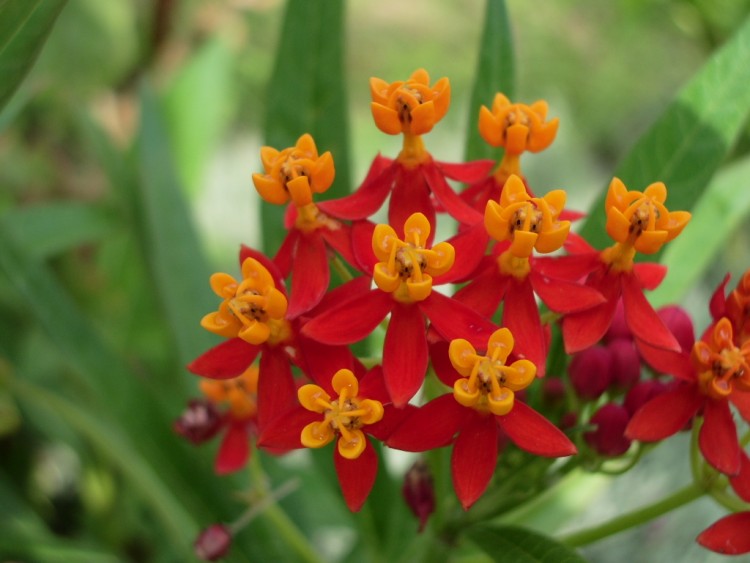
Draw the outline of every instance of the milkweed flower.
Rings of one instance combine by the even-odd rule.
[[[550,253],[562,247],[569,233],[570,221],[559,219],[567,198],[564,190],[554,190],[542,197],[533,197],[529,195],[521,179],[513,174],[507,181],[498,201],[488,201],[485,208],[484,224],[487,234],[497,242],[490,257],[486,258],[473,274],[473,279],[455,294],[455,298],[490,318],[503,301],[503,325],[509,328],[518,340],[518,352],[538,365],[540,376],[544,375],[547,352],[547,340],[535,298],[536,293],[553,312],[564,313],[583,310],[603,302],[603,297],[595,290],[579,283],[551,277],[537,271],[533,252]]]
[[[373,268],[373,279],[377,287],[370,290],[370,280],[366,277],[357,278],[339,288],[341,299],[324,308],[302,328],[302,333],[310,338],[331,345],[346,345],[362,340],[390,313],[383,351],[383,368],[385,380],[390,396],[396,406],[402,406],[416,394],[424,379],[428,363],[428,351],[425,319],[429,319],[431,325],[444,338],[465,334],[469,338],[485,337],[495,329],[491,322],[466,306],[433,290],[433,278],[449,271],[455,262],[455,251],[451,244],[442,242],[430,247],[431,225],[424,215],[416,212],[408,218],[403,227],[404,235],[401,239],[389,225],[379,225],[373,230],[370,253],[377,261]]]
[[[392,407],[384,386],[381,368],[377,366],[359,378],[350,369],[340,369],[326,382],[304,385],[298,389],[298,404],[289,409],[262,433],[259,443],[265,447],[286,449],[295,448],[322,448],[335,441],[334,454],[334,463],[338,478],[347,506],[354,512],[359,511],[366,500],[374,484],[377,472],[377,454],[366,434],[383,441],[391,433],[393,424],[399,422],[404,412]],[[355,369],[362,371],[359,364]]]
[[[561,321],[566,351],[572,353],[588,348],[604,336],[612,321],[618,302],[622,300],[627,325],[635,338],[655,347],[679,351],[679,345],[643,295],[643,290],[657,288],[665,273],[665,268],[657,264],[633,263],[636,252],[650,254],[658,252],[664,244],[679,235],[690,219],[690,213],[682,211],[669,211],[665,206],[667,191],[663,183],[655,182],[642,191],[629,190],[615,177],[610,184],[605,203],[607,218],[606,230],[616,243],[598,253],[580,241],[579,247],[588,249],[566,257],[547,261],[542,268],[545,274],[556,277],[579,279],[585,278],[585,284],[599,291],[605,297],[605,302],[585,310],[566,314]]]
[[[335,176],[334,162],[330,151],[319,155],[313,137],[305,133],[297,141],[295,146],[279,150],[266,146],[261,149],[261,158],[265,172],[253,174],[253,181],[260,196],[269,203],[282,205],[291,201],[284,221],[288,232],[274,259],[285,278],[290,274],[292,279],[288,318],[292,319],[309,310],[319,303],[328,288],[330,277],[328,261],[329,252],[336,252],[350,264],[355,265],[350,242],[350,227],[325,211],[325,202],[315,204],[312,195],[325,193],[331,185]]]
[[[481,215],[458,196],[447,182],[446,177],[467,184],[485,177],[493,165],[492,161],[480,161],[462,164],[450,164],[435,161],[425,147],[422,135],[431,131],[447,112],[450,102],[450,84],[447,78],[442,78],[431,85],[429,75],[425,69],[418,69],[405,81],[387,82],[378,78],[371,78],[370,83],[372,115],[378,128],[386,134],[403,136],[403,147],[397,158],[392,160],[381,156],[375,158],[364,181],[355,193],[350,196],[327,203],[326,210],[337,217],[353,220],[362,220],[376,213],[390,193],[389,224],[400,227],[412,213],[419,212],[426,216],[431,224],[435,224],[436,208],[445,211],[462,224],[472,225],[481,220]]]
[[[286,310],[286,296],[283,279],[275,264],[262,254],[244,246],[240,252],[243,275],[243,281],[235,281],[227,274],[214,274],[212,284],[222,289],[216,292],[224,299],[217,312],[206,315],[202,324],[206,328],[228,339],[205,352],[188,365],[188,369],[195,374],[209,379],[224,380],[240,376],[260,355],[258,383],[257,419],[260,430],[288,406],[288,402],[297,394],[291,367],[292,362],[314,381],[333,364],[347,366],[353,361],[351,352],[344,347],[328,346],[304,337],[300,332],[304,319],[289,319]],[[239,310],[237,319],[232,313]]]
[[[659,441],[674,434],[685,427],[694,416],[702,414],[703,420],[699,436],[699,447],[704,457],[717,471],[732,476],[740,472],[742,451],[738,441],[736,428],[729,405],[733,404],[745,421],[750,421],[750,341],[740,348],[733,343],[733,327],[727,318],[723,318],[715,324],[711,333],[695,343],[690,351],[676,353],[640,343],[639,348],[646,361],[660,371],[671,374],[680,380],[680,384],[648,402],[635,413],[626,429],[626,437],[643,441]]]
[[[453,339],[448,349],[451,369],[436,369],[441,380],[454,391],[436,398],[409,414],[387,440],[389,447],[409,451],[424,451],[453,444],[451,465],[454,488],[464,509],[468,509],[484,492],[494,472],[498,455],[498,441],[501,436],[506,436],[520,448],[537,455],[556,457],[572,455],[577,452],[575,446],[559,429],[530,407],[515,398],[515,394],[528,386],[535,378],[536,368],[532,362],[523,359],[508,363],[514,344],[513,334],[506,327],[492,333],[486,344],[486,354],[478,353],[474,346],[464,339]]]

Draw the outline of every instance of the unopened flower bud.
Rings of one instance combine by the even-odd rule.
[[[626,396],[624,402],[624,406],[631,417],[645,404],[653,398],[667,390],[667,386],[659,380],[650,380],[637,383],[634,387],[632,387]]]
[[[641,364],[639,354],[632,341],[623,339],[619,339],[611,342],[606,346],[611,356],[611,364],[612,382],[617,388],[625,390],[629,389],[639,381],[641,372]]]
[[[181,416],[174,422],[173,427],[176,432],[190,441],[195,444],[199,444],[212,438],[220,430],[222,423],[222,418],[214,405],[210,401],[197,399],[192,399],[188,404],[188,406]]]
[[[202,560],[207,561],[216,561],[225,555],[228,551],[231,545],[232,539],[232,534],[230,528],[222,524],[213,524],[201,532],[194,543],[194,550],[197,557]]]
[[[594,400],[602,395],[612,382],[611,362],[612,358],[610,352],[605,348],[598,346],[594,346],[574,355],[568,369],[571,382],[578,396],[584,399]]]
[[[596,425],[596,429],[583,435],[585,440],[595,451],[604,456],[618,456],[624,454],[630,447],[631,441],[624,436],[625,429],[630,419],[628,412],[624,407],[613,403],[608,403],[601,407],[590,419],[591,425]]]
[[[677,340],[683,351],[690,351],[695,341],[694,330],[692,320],[686,311],[682,308],[675,305],[660,308],[657,313],[661,319]]]
[[[604,337],[604,341],[609,343],[619,339],[632,340],[632,333],[625,319],[624,307],[621,301],[619,301],[616,308],[611,324]]]
[[[419,520],[419,527],[418,531],[422,532],[430,515],[434,512],[435,506],[434,484],[432,475],[428,466],[424,460],[420,459],[412,465],[405,476],[402,492],[404,499],[411,510]]]

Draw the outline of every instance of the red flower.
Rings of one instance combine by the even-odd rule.
[[[388,446],[408,451],[424,451],[454,443],[451,467],[455,491],[464,509],[468,509],[484,492],[494,471],[498,454],[498,440],[505,435],[519,447],[534,454],[553,457],[573,455],[577,449],[562,432],[537,412],[515,398],[515,393],[529,385],[536,376],[535,365],[527,360],[518,360],[507,366],[506,362],[513,348],[513,336],[506,327],[493,332],[487,344],[487,356],[479,355],[468,341],[460,339],[451,341],[449,355],[453,370],[437,370],[444,383],[453,387],[453,393],[440,396],[410,414],[387,441]]]
[[[681,384],[649,401],[635,413],[626,430],[626,437],[644,441],[658,441],[678,432],[696,415],[702,413],[703,421],[699,437],[699,447],[706,460],[717,470],[728,475],[738,475],[741,463],[741,449],[738,443],[736,428],[729,405],[729,400],[736,406],[743,419],[750,420],[750,343],[738,349],[734,344],[732,326],[728,319],[723,318],[715,325],[709,341],[699,341],[694,344],[691,357],[686,351],[678,354],[639,343],[639,349],[645,360],[659,371],[670,373],[681,380]]]
[[[536,270],[537,261],[532,258],[533,251],[545,253],[556,251],[565,243],[571,223],[559,220],[567,196],[563,190],[555,190],[540,198],[530,196],[519,176],[512,175],[507,181],[498,202],[489,200],[486,205],[484,225],[489,235],[499,243],[493,247],[493,257],[487,257],[474,274],[474,279],[458,292],[455,298],[488,317],[493,315],[500,303],[504,301],[503,325],[510,329],[518,340],[517,355],[530,359],[538,367],[540,376],[544,376],[547,352],[547,339],[535,298],[536,293],[551,310],[560,313],[569,313],[590,308],[603,302],[604,298],[594,289],[575,282],[550,277]]]
[[[330,381],[321,385],[307,384],[298,389],[299,405],[287,411],[264,430],[258,442],[264,447],[286,449],[306,447],[315,448],[323,447],[335,440],[334,462],[339,481],[347,506],[355,512],[360,510],[371,490],[377,474],[377,454],[365,434],[369,434],[382,441],[390,434],[393,424],[399,421],[402,413],[391,407],[384,385],[380,368],[376,367],[359,380],[350,369],[338,369]]]
[[[585,349],[602,339],[611,323],[618,303],[622,298],[626,323],[635,337],[653,347],[679,351],[679,345],[643,295],[643,290],[657,287],[664,275],[665,269],[655,264],[635,264],[633,260],[636,251],[649,254],[657,252],[662,245],[678,235],[690,219],[689,212],[668,211],[664,205],[667,194],[665,185],[659,182],[649,185],[644,192],[628,191],[619,179],[614,178],[610,185],[605,206],[607,217],[607,232],[617,243],[599,253],[592,249],[545,263],[543,270],[548,275],[570,279],[585,279],[587,285],[599,291],[607,299],[604,303],[586,310],[567,314],[561,322],[566,351],[572,353]]]
[[[454,248],[444,241],[431,248],[426,247],[431,228],[423,214],[413,214],[404,224],[404,240],[400,239],[389,225],[378,225],[373,232],[372,247],[379,262],[373,267],[373,279],[379,288],[371,290],[368,278],[358,278],[339,288],[343,297],[328,308],[321,306],[321,313],[303,327],[302,334],[323,343],[334,345],[350,344],[365,339],[390,312],[383,353],[383,371],[390,396],[396,406],[402,406],[415,395],[424,380],[428,359],[425,317],[442,337],[451,339],[461,337],[485,339],[494,329],[492,323],[462,304],[432,290],[433,277],[446,273],[454,263]]]

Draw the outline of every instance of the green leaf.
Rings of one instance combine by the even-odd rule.
[[[655,307],[678,302],[693,287],[720,252],[722,247],[736,230],[740,227],[750,214],[750,190],[747,186],[750,175],[750,158],[746,158],[722,171],[717,175],[693,210],[691,221],[679,237],[670,243],[665,250],[662,262],[668,269],[669,273],[658,289],[650,294],[650,300]]]
[[[23,208],[17,208],[10,212],[4,214],[0,218],[10,233],[29,252],[30,258],[43,259],[87,243],[100,239],[113,229],[112,218],[102,207],[91,204],[72,202],[44,204]]]
[[[502,154],[502,149],[491,147],[481,137],[477,126],[480,107],[484,105],[490,108],[496,93],[501,92],[512,100],[515,88],[513,42],[505,0],[487,0],[485,18],[485,24],[482,36],[475,79],[471,97],[467,136],[466,161],[484,158],[498,160]]]
[[[0,110],[4,107],[34,63],[58,15],[65,4],[65,0],[1,0],[0,5]]]
[[[276,56],[275,68],[269,85],[265,131],[265,143],[278,149],[293,146],[301,134],[310,133],[314,138],[319,152],[332,151],[337,175],[334,183],[326,193],[326,198],[342,197],[350,192],[349,133],[343,64],[344,2],[340,0],[326,0],[322,2],[310,2],[306,0],[290,0],[287,4],[280,43]],[[262,203],[263,243],[266,252],[276,252],[285,233],[283,227],[283,207]]]
[[[750,39],[750,17],[730,41],[725,44],[684,88],[647,133],[642,137],[616,170],[615,176],[619,177],[629,189],[642,190],[651,183],[663,180],[670,192],[665,205],[671,210],[691,210],[726,157],[743,129],[750,111]],[[610,243],[605,231],[606,218],[602,210],[606,194],[604,191],[596,201],[580,232],[594,247],[601,248]]]
[[[141,119],[138,143],[138,168],[140,175],[138,196],[143,228],[144,251],[151,269],[154,285],[176,343],[180,360],[183,366],[210,346],[215,339],[199,326],[200,318],[218,306],[209,287],[209,271],[175,169],[162,115],[152,92],[145,86],[141,92]],[[172,384],[182,384],[182,389],[172,387],[177,396],[185,392],[185,380],[171,377]]]
[[[468,537],[496,563],[585,563],[584,559],[573,550],[545,536],[514,526],[501,526],[479,525],[467,531]]]
[[[226,40],[219,35],[204,44],[190,59],[174,80],[164,98],[165,115],[173,142],[175,164],[182,182],[191,194],[196,193],[204,176],[207,164],[227,124],[232,105],[231,94],[233,62],[233,53]]]

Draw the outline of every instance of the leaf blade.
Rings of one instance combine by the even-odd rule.
[[[470,529],[466,535],[496,563],[583,563],[586,561],[572,549],[540,534],[516,526],[501,526],[479,525]]]

